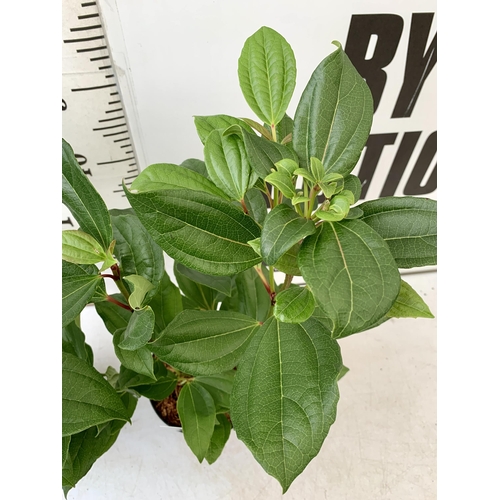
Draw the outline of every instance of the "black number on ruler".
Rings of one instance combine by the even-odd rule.
[[[73,227],[74,225],[71,219],[70,218],[69,216],[66,220],[62,220],[62,224],[69,224]]]
[[[65,111],[67,109],[67,105],[64,99],[62,99],[62,111]]]
[[[84,156],[80,154],[75,154],[75,157],[81,167],[87,163],[87,158]]]

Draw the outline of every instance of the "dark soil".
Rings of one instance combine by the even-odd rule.
[[[168,425],[174,427],[181,427],[181,422],[176,408],[179,389],[178,386],[171,395],[165,399],[161,401],[155,401],[151,400],[152,405],[159,418]]]

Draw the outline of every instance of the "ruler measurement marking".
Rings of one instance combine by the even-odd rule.
[[[103,56],[92,58],[90,60],[91,62],[94,61],[108,59],[110,58],[109,54],[108,56]]]
[[[104,35],[97,35],[99,36],[88,37],[84,38],[70,39],[63,40],[64,43],[74,43],[85,42],[90,41],[103,39],[105,38]]]
[[[95,6],[96,4],[96,2],[85,2],[87,3],[82,3],[81,6],[84,7]]]
[[[133,163],[129,164],[129,166],[135,166],[136,164],[137,163]],[[134,157],[133,159],[135,159]]]
[[[138,177],[138,176],[136,173],[135,175],[124,177],[125,180],[134,179]]]
[[[107,46],[99,46],[101,47],[97,47],[82,49],[77,49],[76,52],[79,53],[95,51],[100,50],[106,50],[107,48]]]
[[[126,144],[128,145],[124,145],[120,146],[121,148],[132,147],[131,144]]]
[[[73,28],[70,28],[70,32],[84,31],[102,28],[102,25],[99,24],[99,25],[86,26]]]
[[[128,125],[125,123],[121,123],[123,124],[120,124],[109,126],[97,128],[96,128],[91,129],[94,131],[98,131],[112,129]]]
[[[97,69],[102,70],[112,68],[112,65],[105,65],[107,66],[102,66]]]
[[[99,14],[97,13],[93,14],[82,15],[78,16],[78,19],[87,19],[92,18],[99,17]]]
[[[110,95],[117,95],[120,93],[116,92],[112,92],[114,93],[110,93]]]
[[[105,78],[111,78],[116,76],[113,74],[109,74],[111,75],[106,75]]]
[[[129,150],[131,151],[126,151],[125,154],[133,154],[133,150]]]
[[[125,118],[123,114],[122,116],[106,119],[98,120],[99,123],[103,122],[107,122],[120,119]]]
[[[100,86],[90,87],[74,89],[71,89],[72,92],[83,91],[94,90],[111,87],[118,85],[115,83],[112,84],[109,84]]]
[[[126,137],[128,138],[117,139],[119,140],[114,140],[115,144],[117,142],[120,142],[126,140],[130,140],[130,137]]]
[[[116,101],[108,102],[109,105],[119,103],[121,102],[118,100]]]
[[[119,135],[130,132],[128,130],[124,130],[126,131],[123,131],[115,133],[108,134],[104,134],[103,137],[108,137],[112,136]]]
[[[123,159],[110,161],[97,163],[97,165],[102,165],[118,163],[126,161],[133,159],[135,158],[133,157],[131,158],[125,158]]]
[[[127,173],[137,172],[139,170],[136,168],[134,169],[128,170]]]
[[[114,112],[123,111],[123,108],[116,108],[118,109],[110,110],[109,110],[105,112],[106,114]]]

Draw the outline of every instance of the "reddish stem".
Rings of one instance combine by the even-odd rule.
[[[133,309],[128,305],[121,302],[117,300],[111,296],[107,295],[106,300],[107,301],[112,303],[129,311],[133,311]]]

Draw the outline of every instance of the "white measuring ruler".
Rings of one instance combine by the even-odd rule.
[[[136,178],[140,170],[129,121],[125,110],[123,88],[120,90],[115,67],[105,31],[105,23],[96,1],[87,1],[63,0],[62,62],[62,124],[63,138],[71,145],[82,168],[103,198],[108,208],[125,208],[130,206],[123,193],[122,178],[128,186]],[[62,220],[62,229],[76,229],[78,225],[67,208],[63,205]],[[126,83],[122,77],[121,84]]]

